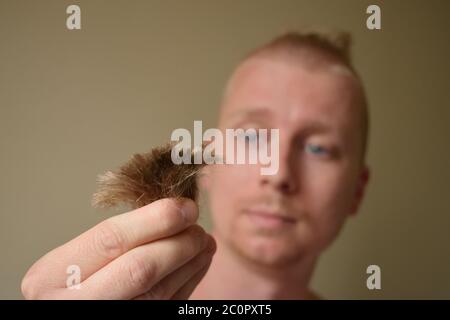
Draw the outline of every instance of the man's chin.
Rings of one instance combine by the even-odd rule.
[[[242,241],[236,241],[235,246],[242,256],[256,264],[269,267],[281,267],[295,264],[300,261],[305,252],[301,247],[290,242],[285,237],[279,236],[260,236],[251,236]]]

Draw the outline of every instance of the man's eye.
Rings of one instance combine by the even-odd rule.
[[[310,144],[310,143],[305,145],[305,151],[312,154],[317,155],[326,155],[329,153],[328,149],[316,144]]]
[[[249,130],[244,133],[242,133],[241,137],[243,136],[245,143],[250,143],[255,142],[259,139],[257,131],[255,129],[253,130]]]
[[[246,142],[253,142],[257,140],[258,139],[258,135],[256,133],[252,133],[250,134],[249,134],[245,136]]]

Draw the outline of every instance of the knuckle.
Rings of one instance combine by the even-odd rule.
[[[153,264],[147,262],[142,258],[136,255],[127,263],[126,268],[126,273],[128,277],[129,285],[133,288],[137,289],[140,291],[146,291],[156,275],[156,266]]]
[[[203,252],[199,254],[198,254],[194,260],[193,258],[193,270],[194,274],[196,272],[210,263],[212,257],[208,254],[204,252]]]
[[[148,291],[144,294],[145,298],[146,299],[151,300],[168,299],[168,291],[166,287],[160,282],[158,282]]]
[[[187,242],[191,244],[190,250],[193,252],[197,252],[201,250],[205,247],[207,241],[206,234],[206,233],[203,228],[197,225],[192,225],[194,226],[189,227],[187,231],[188,232],[188,236],[190,240],[191,241]]]
[[[34,287],[29,277],[27,276],[26,276],[22,279],[21,286],[21,292],[24,298],[27,299],[35,299],[37,295],[36,290],[35,292]]]
[[[34,273],[30,273],[31,269],[24,277],[21,282],[21,292],[25,299],[30,300],[39,299],[41,296],[41,291],[36,280],[36,275],[35,277]]]
[[[212,257],[206,254],[202,254],[198,260],[195,267],[195,274],[204,269],[209,267],[212,261]]]
[[[95,234],[94,244],[96,252],[105,257],[111,259],[116,257],[120,255],[125,252],[125,240],[124,235],[117,226],[112,220],[108,219],[99,224]]]

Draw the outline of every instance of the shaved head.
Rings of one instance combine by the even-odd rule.
[[[233,92],[237,77],[248,64],[267,61],[273,61],[282,62],[292,66],[298,66],[313,72],[328,72],[344,76],[350,78],[354,85],[354,90],[357,97],[359,107],[355,111],[359,113],[360,123],[360,129],[362,137],[362,161],[365,161],[369,128],[368,109],[366,95],[361,81],[351,62],[350,51],[351,38],[349,34],[340,32],[329,34],[314,32],[289,32],[252,51],[243,58],[233,73],[229,80],[225,89],[224,94],[221,113],[223,112],[223,108],[230,93]]]

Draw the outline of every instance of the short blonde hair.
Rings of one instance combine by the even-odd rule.
[[[328,32],[308,30],[302,31],[291,31],[277,37],[268,43],[263,45],[248,53],[243,60],[246,60],[251,57],[268,55],[281,54],[290,55],[294,57],[303,54],[305,55],[314,53],[315,59],[320,62],[324,61],[323,59],[339,62],[347,67],[351,70],[354,71],[351,61],[350,49],[351,45],[351,35],[346,32],[337,32],[339,31]]]

